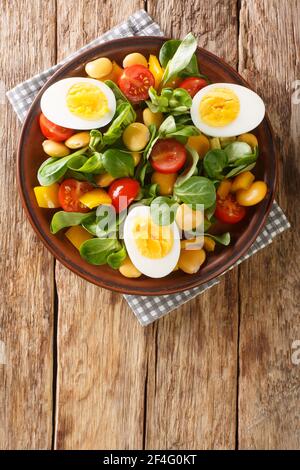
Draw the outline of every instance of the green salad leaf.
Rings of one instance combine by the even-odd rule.
[[[173,137],[177,139],[185,142],[189,136],[198,135],[201,133],[195,126],[191,125],[187,125],[177,124],[174,118],[174,116],[170,115],[164,120],[159,128],[158,133],[158,138],[169,138]]]
[[[228,164],[230,165],[237,164],[237,161],[248,155],[252,155],[252,149],[250,145],[244,142],[243,142],[236,141],[226,146],[224,150],[228,158]]]
[[[194,206],[198,204],[203,204],[204,208],[205,209],[211,206],[215,203],[216,197],[216,192],[215,187],[212,181],[205,177],[201,176],[192,176],[181,184],[174,186],[174,195],[181,201],[187,204]]]
[[[101,265],[106,264],[109,255],[120,250],[121,246],[120,242],[115,238],[95,238],[84,241],[80,248],[80,253],[81,257],[91,264],[96,265]]]
[[[79,161],[83,162],[86,160],[83,156],[87,149],[87,147],[85,147],[65,157],[51,157],[44,161],[40,167],[38,171],[37,177],[39,182],[42,186],[47,186],[57,182],[64,176],[68,168],[68,165]]]
[[[214,180],[216,179],[221,181],[224,177],[223,172],[228,164],[228,157],[224,150],[220,149],[214,149],[208,151],[205,156],[203,162],[205,173],[209,178]]]
[[[134,160],[131,154],[125,151],[120,150],[116,148],[111,148],[106,150],[103,154],[103,163],[105,170],[115,178],[126,177],[132,177],[134,173]]]
[[[54,214],[51,221],[50,228],[51,233],[55,234],[62,229],[68,227],[80,225],[86,223],[91,223],[95,218],[95,211],[89,212],[90,213],[71,212],[59,211]]]
[[[186,144],[186,148],[188,152],[188,159],[190,160],[189,165],[184,171],[184,172],[179,175],[176,180],[175,185],[175,186],[179,186],[189,179],[190,177],[194,175],[199,160],[199,156],[196,150],[195,150],[187,145]]]
[[[231,238],[230,233],[228,232],[223,233],[225,234],[217,235],[213,235],[209,233],[205,233],[205,236],[210,238],[222,245],[227,246],[230,244]]]
[[[161,64],[165,68],[164,73],[162,79],[162,87],[172,78],[179,75],[190,63],[195,52],[197,47],[197,42],[195,37],[190,32],[180,43],[177,47],[174,43],[168,45],[169,40],[162,47],[159,56]],[[171,54],[176,47],[175,53]]]
[[[90,137],[89,148],[92,152],[96,152],[101,150],[103,145],[103,137],[102,133],[98,130],[96,129],[94,129],[90,131]]]
[[[115,96],[117,103],[121,102],[130,103],[129,101],[117,85],[116,83],[111,80],[106,80],[105,83],[113,92]]]
[[[117,233],[120,229],[126,217],[126,211],[121,212],[117,214],[111,205],[100,205],[96,211],[96,217],[95,224],[91,227],[94,231],[94,234],[99,238],[116,238]]]
[[[124,245],[122,245],[120,249],[117,251],[110,253],[107,257],[107,264],[114,269],[118,269],[121,265],[122,263],[125,259],[127,255],[126,249]]]
[[[174,117],[171,115],[169,115],[162,123],[159,128],[158,132],[160,137],[165,137],[169,134],[175,133],[177,128],[176,123]]]
[[[174,222],[174,221],[178,207],[178,203],[170,198],[162,196],[158,196],[152,201],[150,205],[150,211],[151,217],[155,224],[162,226],[163,225],[168,225]]]
[[[192,98],[186,90],[182,88],[170,89],[172,88],[163,88],[160,95],[157,92],[153,87],[149,87],[149,96],[150,100],[147,100],[146,103],[150,110],[154,113],[160,112],[165,113],[169,113],[175,116],[184,114],[188,113],[191,107],[192,103]]]
[[[94,153],[90,158],[84,157],[84,161],[77,158],[76,160],[72,159],[70,161],[68,164],[68,168],[74,171],[81,172],[79,173],[98,174],[102,172],[103,172],[103,155],[98,152],[94,152]]]
[[[159,185],[155,183],[152,184],[144,186],[141,191],[141,196],[139,200],[137,201],[141,204],[149,206],[154,199],[157,195]]]
[[[151,124],[148,129],[149,129],[150,134],[150,138],[143,152],[143,161],[141,162],[141,166],[142,166],[144,161],[148,159],[151,153],[152,149],[159,137],[158,138],[156,126],[153,124]]]
[[[107,131],[103,135],[103,145],[106,146],[114,144],[122,135],[123,132],[128,125],[132,123],[136,120],[136,114],[131,105],[128,101],[121,101],[117,106],[115,116]]]
[[[165,42],[161,48],[159,55],[159,59],[161,64],[164,68],[167,66],[168,62],[174,55],[178,48],[182,42],[181,40],[172,39]],[[189,63],[183,70],[178,73],[178,76],[183,78],[190,77],[200,77],[207,78],[199,72],[198,62],[195,54],[193,54]]]

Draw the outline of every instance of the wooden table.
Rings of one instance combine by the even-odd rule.
[[[239,71],[264,98],[276,135],[279,152],[279,181],[277,198],[293,225],[293,229],[278,237],[273,244],[226,275],[219,285],[147,328],[141,327],[121,296],[87,283],[56,262],[37,239],[24,214],[17,191],[15,161],[20,125],[4,97],[0,96],[2,124],[0,128],[1,148],[1,295],[0,338],[6,353],[6,365],[0,365],[0,448],[5,449],[225,449],[300,448],[300,357],[295,340],[300,340],[299,304],[299,235],[295,227],[299,218],[299,159],[300,104],[291,100],[295,80],[300,78],[300,0],[198,0],[128,1],[100,0],[1,0],[1,79],[7,89],[48,67],[126,18],[137,9],[145,8],[169,36],[182,37],[191,30],[197,35],[199,44],[223,58]]]

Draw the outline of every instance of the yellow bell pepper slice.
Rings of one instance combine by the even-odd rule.
[[[97,185],[104,188],[104,187],[108,187],[115,179],[114,177],[107,172],[104,173],[99,175],[95,177],[95,181]]]
[[[94,189],[84,194],[79,198],[80,202],[86,206],[91,209],[98,206],[102,204],[111,204],[112,201],[110,197],[104,189],[98,188],[99,189]]]
[[[86,230],[81,226],[71,226],[65,233],[65,235],[72,244],[79,250],[82,243],[94,237]]]
[[[34,191],[38,205],[39,207],[44,208],[59,208],[60,206],[58,196],[59,184],[55,183],[49,186],[40,186],[34,187]]]
[[[155,81],[155,89],[159,89],[158,88],[162,79],[163,74],[163,70],[159,62],[158,58],[154,55],[151,54],[149,57],[149,69],[152,74],[153,74]]]

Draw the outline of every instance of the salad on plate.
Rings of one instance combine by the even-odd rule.
[[[86,262],[96,265],[107,264],[127,277],[136,278],[144,275],[157,279],[179,269],[188,274],[197,273],[211,252],[228,246],[231,241],[230,228],[244,219],[250,207],[259,203],[265,198],[268,189],[265,181],[257,181],[252,171],[259,156],[259,142],[252,132],[264,118],[265,110],[264,103],[258,95],[246,87],[230,83],[211,83],[212,78],[201,75],[195,53],[197,46],[196,38],[190,33],[182,40],[168,40],[162,46],[158,55],[146,57],[139,52],[132,52],[119,64],[105,56],[85,64],[86,77],[72,77],[59,80],[45,90],[41,98],[40,128],[45,139],[41,145],[45,158],[37,173],[39,185],[34,188],[37,203],[41,208],[54,209],[50,226],[52,235],[64,230],[67,243],[72,243]],[[213,230],[216,226],[223,228],[223,232]]]

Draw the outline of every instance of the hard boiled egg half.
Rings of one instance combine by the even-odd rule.
[[[85,130],[103,127],[111,121],[115,113],[116,107],[116,99],[111,89],[104,83],[94,79],[79,77],[74,77],[61,80],[55,83],[46,90],[42,96],[41,101],[41,109],[46,118],[58,125],[68,128],[81,130]]]
[[[125,246],[131,261],[140,272],[152,278],[160,278],[165,276],[172,272],[176,266],[180,255],[180,239],[178,227],[174,221],[171,225],[161,226],[156,225],[151,218],[149,206],[135,206],[128,214],[125,220],[123,233]]]
[[[191,115],[194,125],[205,134],[214,137],[227,137],[239,135],[250,131],[258,126],[263,119],[265,114],[265,105],[261,98],[253,91],[243,86],[229,83],[214,83],[203,88],[194,96],[191,108]]]

